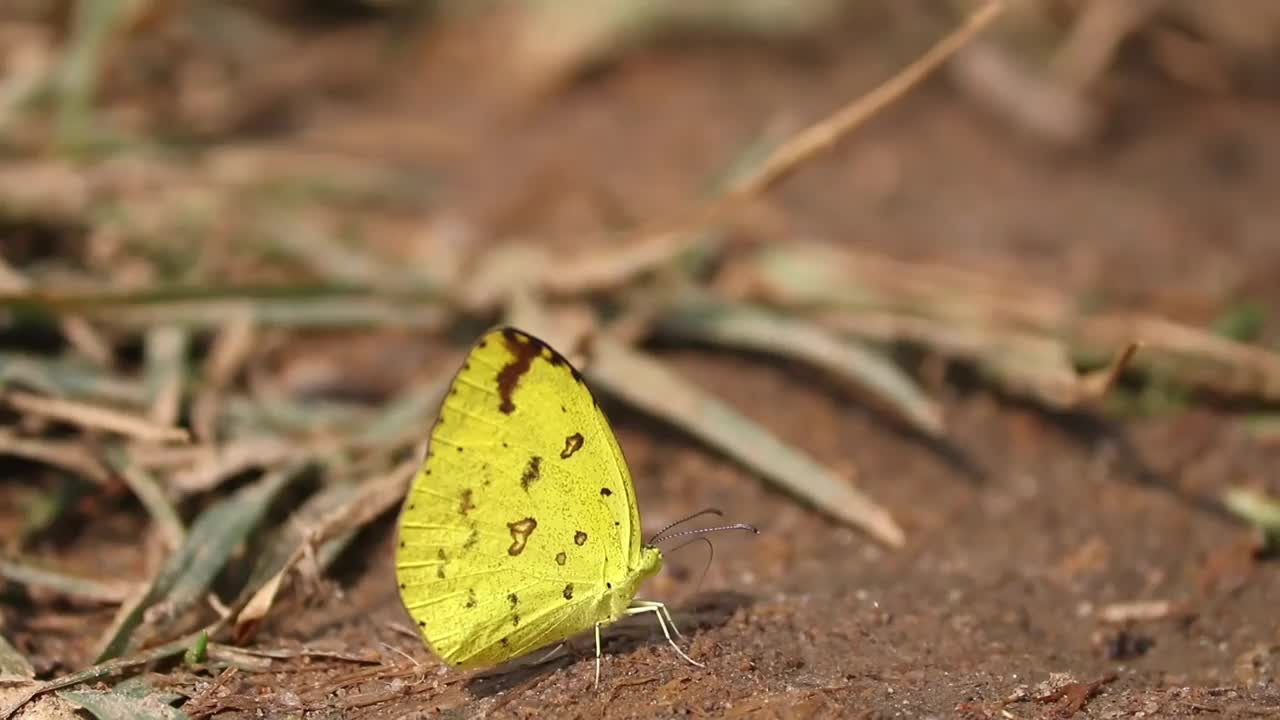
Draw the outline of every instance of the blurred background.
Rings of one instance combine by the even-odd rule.
[[[1280,530],[1280,327],[1274,314],[1280,297],[1280,5],[1270,0],[1008,0],[997,18],[975,0],[4,0],[0,17],[0,708],[27,717],[293,717],[312,710],[397,719],[421,711],[524,716],[555,705],[595,716],[733,715],[998,717],[1002,711],[1165,716],[1280,712],[1280,584],[1272,557]],[[471,341],[498,321],[514,322],[553,343],[581,366],[612,419],[635,476],[646,533],[708,505],[764,530],[760,538],[719,538],[711,566],[695,547],[676,555],[646,593],[673,604],[706,671],[680,664],[646,627],[619,630],[609,644],[605,691],[588,690],[590,662],[561,657],[505,674],[443,675],[399,609],[390,567],[395,514],[446,386]],[[874,92],[976,14],[982,27],[900,96]],[[833,129],[832,142],[800,148],[813,127]],[[835,123],[842,108],[874,108],[864,121]]]

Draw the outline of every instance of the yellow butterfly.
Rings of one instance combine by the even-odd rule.
[[[625,616],[652,613],[679,656],[699,667],[675,642],[670,632],[680,633],[663,603],[633,599],[642,582],[662,568],[662,551],[642,542],[636,496],[626,462],[606,419],[578,371],[547,343],[509,326],[488,332],[472,349],[450,387],[432,433],[426,460],[414,479],[400,516],[396,567],[401,599],[431,650],[451,666],[471,667],[501,663],[595,628],[597,685],[601,671],[600,628]]]

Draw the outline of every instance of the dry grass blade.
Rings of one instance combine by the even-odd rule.
[[[899,548],[905,541],[904,533],[886,510],[812,459],[782,442],[755,423],[739,414],[720,401],[666,369],[661,363],[605,337],[598,337],[594,343],[592,358],[586,373],[607,390],[633,406],[669,422],[739,461],[749,468],[810,502],[839,520],[861,529],[885,544]]]
[[[115,604],[125,601],[134,590],[135,586],[127,583],[87,579],[35,566],[14,558],[0,558],[0,576],[12,582],[53,592],[69,597],[109,604]]]
[[[21,412],[64,422],[87,429],[101,430],[148,442],[187,442],[190,436],[184,428],[156,424],[147,419],[119,410],[75,401],[44,397],[19,390],[8,390],[3,395],[3,399],[8,405]]]
[[[294,518],[266,561],[257,568],[241,598],[248,597],[241,612],[236,615],[235,628],[237,640],[243,641],[248,638],[268,611],[288,572],[316,547],[316,554],[331,558],[337,553],[325,551],[325,546],[345,543],[351,535],[393,507],[403,499],[410,481],[420,464],[416,458],[399,464],[380,480],[360,487],[336,486],[313,499]]]
[[[186,533],[185,528],[176,510],[154,478],[144,469],[135,464],[127,452],[115,447],[107,452],[107,461],[134,493],[155,522],[161,536],[170,550],[182,546]]]
[[[101,486],[108,487],[114,484],[109,470],[81,442],[45,440],[20,437],[5,429],[0,429],[0,455],[7,455],[37,462],[65,470]]]
[[[875,253],[813,243],[766,247],[752,257],[742,272],[746,292],[772,303],[795,308],[841,310],[859,314],[866,312],[933,320],[953,327],[1053,334],[1068,328],[1076,316],[1075,304],[1054,291],[990,275],[937,264],[903,261]]]
[[[1142,346],[1141,364],[1149,367],[1181,361],[1179,381],[1220,390],[1230,385],[1221,368],[1234,368],[1241,383],[1235,387],[1270,397],[1265,393],[1280,393],[1280,357],[1194,329],[1149,317],[1099,316],[1083,317],[1074,302],[1056,292],[950,267],[900,261],[873,254],[815,245],[772,248],[756,254],[736,276],[738,293],[808,313],[838,331],[880,341],[906,341],[973,362],[1005,389],[1032,397],[1055,409],[1076,408],[1099,399],[1111,389],[1120,374],[1137,361],[1136,350]],[[1080,377],[1075,361],[1089,362],[1121,348],[1103,370]]]
[[[1188,617],[1191,613],[1185,608],[1166,600],[1155,600],[1108,604],[1100,608],[1097,613],[1097,618],[1103,622],[1118,624],[1127,624],[1135,622],[1150,622],[1179,617]]]
[[[843,107],[830,117],[807,128],[775,150],[759,169],[732,186],[722,204],[730,204],[754,197],[777,183],[815,156],[829,149],[876,114],[896,101],[938,68],[997,18],[1003,10],[1003,3],[998,0],[989,0],[959,26],[900,72],[870,92]]]
[[[22,681],[29,680],[34,677],[34,670],[27,658],[12,645],[4,636],[0,633],[0,683],[17,680]]]
[[[150,400],[149,419],[158,426],[175,426],[178,422],[185,375],[185,363],[188,346],[189,334],[183,329],[171,326],[161,326],[151,330],[146,334],[145,345],[146,375]]]
[[[759,351],[796,359],[813,365],[849,382],[880,405],[920,432],[932,436],[940,436],[944,430],[941,412],[908,375],[880,354],[833,335],[819,326],[752,307],[695,302],[676,306],[662,316],[658,325],[658,332],[682,338]]]
[[[554,292],[567,293],[613,288],[633,276],[668,262],[686,251],[707,227],[724,220],[732,213],[821,153],[829,150],[861,125],[894,102],[939,67],[998,17],[1004,8],[1001,0],[989,0],[962,24],[915,61],[879,86],[805,129],[775,149],[759,166],[730,185],[725,191],[676,222],[657,229],[649,228],[639,231],[624,250],[611,249],[605,253],[547,267],[543,273],[542,286]]]
[[[358,487],[349,483],[337,483],[329,486],[306,501],[290,518],[256,565],[242,592],[252,593],[252,597],[235,621],[234,634],[237,642],[243,643],[251,638],[258,625],[268,612],[276,596],[282,587],[293,557],[303,548],[312,546],[310,536],[321,519],[338,509],[351,506],[351,500],[358,495]]]
[[[269,244],[272,250],[287,255],[298,264],[314,271],[320,276],[332,281],[375,287],[404,286],[412,284],[400,265],[396,265],[346,245],[336,239],[330,230],[316,223],[291,219],[280,221],[271,228]]]
[[[1090,402],[1101,398],[1108,394],[1124,371],[1131,363],[1136,352],[1141,348],[1142,344],[1137,342],[1131,342],[1120,350],[1105,367],[1081,377],[1078,384],[1080,402]]]
[[[174,491],[184,495],[195,494],[212,490],[224,481],[241,473],[256,468],[274,467],[284,463],[293,462],[305,456],[305,451],[287,440],[275,438],[253,438],[227,444],[216,449],[206,448],[201,457],[192,468],[175,474],[171,477],[169,485]]]
[[[988,379],[1009,392],[1032,397],[1050,407],[1064,409],[1074,407],[1080,402],[1080,380],[1064,343],[1037,334],[992,327],[974,326],[928,317],[919,317],[906,313],[837,311],[813,314],[823,324],[836,330],[869,340],[913,343],[951,357],[973,361]]]
[[[103,645],[99,660],[105,660],[124,654],[132,645],[132,634],[141,623],[147,610],[163,602],[166,616],[173,617],[189,608],[202,598],[233,552],[257,526],[280,492],[298,477],[306,466],[294,465],[270,473],[210,507],[193,522],[185,542],[168,560],[141,601],[114,627]]]
[[[250,355],[254,347],[255,327],[250,316],[245,315],[228,321],[220,330],[214,340],[204,364],[203,385],[197,394],[191,411],[193,431],[196,437],[207,442],[216,440],[216,420],[222,403],[221,397]]]
[[[58,696],[72,704],[85,710],[100,720],[188,720],[188,715],[154,697],[137,698],[114,690],[68,690],[57,692]]]
[[[1086,349],[1121,346],[1135,339],[1143,345],[1143,365],[1169,368],[1179,382],[1231,396],[1256,398],[1271,402],[1280,401],[1280,354],[1218,336],[1210,332],[1149,315],[1115,314],[1086,318],[1073,331],[1073,341]]]

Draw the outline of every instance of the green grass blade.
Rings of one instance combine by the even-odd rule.
[[[202,597],[234,551],[257,526],[276,497],[299,476],[305,465],[298,464],[271,472],[207,509],[193,522],[185,542],[169,559],[146,594],[115,626],[98,658],[100,662],[126,653],[131,647],[132,636],[149,608],[164,602],[167,616],[174,617],[189,608]]]
[[[176,510],[154,478],[144,469],[134,464],[125,450],[117,447],[107,450],[107,462],[121,477],[151,516],[163,538],[171,549],[181,546],[186,534],[186,530]]]
[[[34,677],[34,670],[27,658],[10,643],[4,636],[0,633],[0,682],[16,680],[29,680]]]
[[[85,710],[100,720],[189,720],[187,714],[152,697],[139,698],[115,691],[85,690],[64,690],[57,693],[59,697]]]

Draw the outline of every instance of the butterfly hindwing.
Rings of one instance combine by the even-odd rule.
[[[400,521],[397,575],[403,600],[433,651],[452,664],[469,665],[499,663],[590,628],[602,615],[602,596],[635,565],[640,548],[638,515],[630,475],[609,425],[577,371],[547,344],[518,330],[503,328],[489,332],[472,349],[449,389],[432,433],[427,458],[413,482]]]

